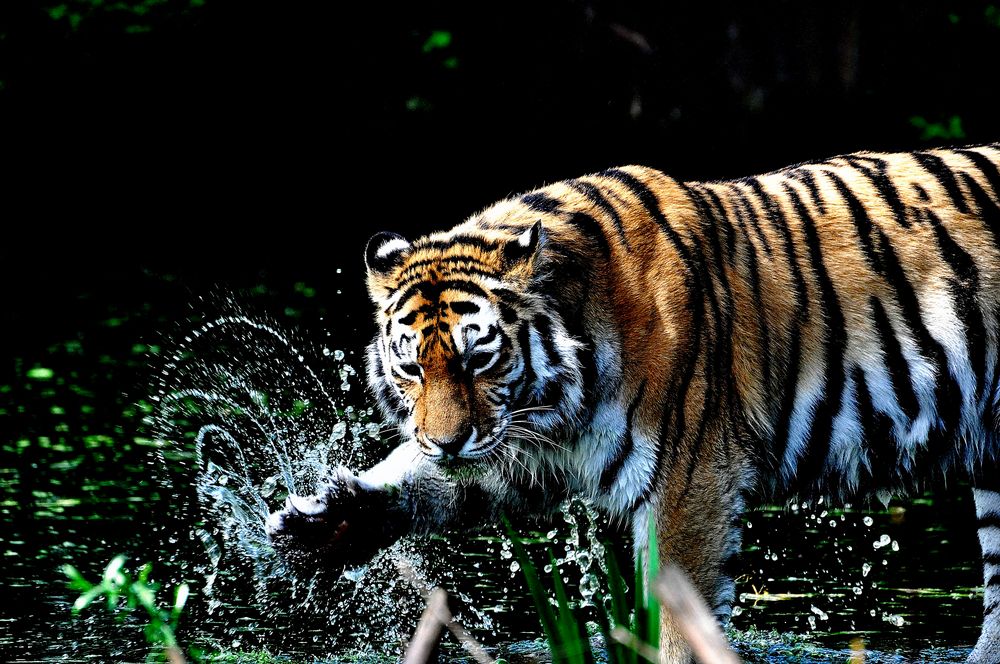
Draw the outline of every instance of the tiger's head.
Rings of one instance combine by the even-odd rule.
[[[416,442],[425,455],[445,465],[464,459],[482,459],[501,452],[511,437],[545,439],[545,433],[566,420],[566,413],[579,406],[582,394],[578,355],[580,344],[571,337],[538,288],[550,267],[543,256],[545,232],[540,221],[528,226],[485,229],[468,225],[410,242],[395,234],[381,233],[370,239],[366,251],[369,293],[376,306],[378,332],[367,353],[369,382],[385,415],[399,427],[403,436]]]

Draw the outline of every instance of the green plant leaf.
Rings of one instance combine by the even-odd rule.
[[[652,581],[659,575],[659,559],[655,517],[651,510],[648,525],[648,542],[649,560],[647,569],[646,582],[644,586],[645,604],[647,611],[646,629],[643,635],[645,641],[655,648],[659,646],[660,618],[660,606],[658,601],[652,593]]]
[[[93,588],[93,584],[86,580],[78,570],[73,566],[69,564],[65,564],[62,569],[64,573],[69,579],[69,585],[73,590],[87,591]]]
[[[102,586],[92,586],[89,590],[77,598],[73,605],[72,610],[75,615],[82,610],[87,607],[97,598],[102,594],[103,590]]]
[[[126,580],[121,571],[127,558],[121,554],[110,561],[104,572],[103,579],[105,584],[112,584],[119,587],[125,584]]]
[[[536,608],[547,641],[551,650],[555,652],[557,648],[561,646],[556,618],[546,593],[540,582],[536,569],[514,529],[506,515],[502,515],[502,520],[520,566]]]
[[[175,600],[173,608],[171,612],[170,621],[171,626],[176,628],[178,621],[186,603],[190,593],[190,588],[188,584],[184,583],[177,587],[175,594]]]

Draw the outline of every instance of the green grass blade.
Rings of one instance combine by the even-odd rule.
[[[571,607],[564,583],[560,575],[554,554],[549,548],[548,554],[552,570],[551,574],[553,581],[559,613],[559,627],[564,643],[566,662],[579,662],[585,664],[593,663],[593,655],[591,651],[589,639],[586,632],[585,621],[578,617]]]
[[[626,586],[613,545],[607,544],[605,547],[608,573],[607,584],[611,601],[610,616],[610,625],[605,635],[605,640],[608,650],[609,661],[613,664],[637,664],[637,655],[635,651],[618,642],[613,642],[610,638],[610,631],[615,625],[628,629],[630,625],[630,619],[626,591]],[[601,609],[600,614],[604,615],[605,611]]]
[[[655,648],[659,647],[660,625],[660,606],[658,601],[652,593],[652,582],[659,575],[659,559],[655,518],[651,510],[648,526],[648,542],[649,560],[647,574],[647,582],[644,586],[645,594],[645,604],[647,608],[646,631],[644,637],[645,641]]]
[[[550,649],[554,654],[562,650],[562,645],[557,627],[557,620],[547,595],[538,577],[537,571],[519,538],[506,515],[502,515],[502,519],[516,556],[535,605],[545,635]]]

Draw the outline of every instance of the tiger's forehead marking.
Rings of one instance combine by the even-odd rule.
[[[461,354],[490,326],[490,322],[496,316],[488,286],[475,279],[441,269],[441,261],[427,263],[422,271],[423,279],[413,281],[393,294],[384,312],[389,318],[386,325],[386,335],[391,337],[393,325],[397,326],[396,332],[400,339],[410,338],[417,344],[417,357],[426,358],[437,349],[450,354]]]

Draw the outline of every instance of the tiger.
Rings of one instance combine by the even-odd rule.
[[[355,565],[407,534],[463,530],[494,522],[502,512],[550,515],[567,496],[581,496],[630,527],[636,555],[650,547],[686,572],[721,623],[730,619],[746,505],[825,497],[839,501],[906,496],[937,477],[958,475],[972,485],[984,571],[984,617],[970,663],[1000,663],[1000,365],[1000,143],[899,153],[858,152],[730,181],[682,182],[652,168],[630,165],[556,183],[495,203],[452,229],[412,241],[386,231],[373,236],[365,250],[368,287],[378,331],[366,352],[368,382],[385,419],[403,440],[383,461],[360,473],[339,467],[318,495],[289,497],[265,524],[271,540],[289,559],[307,555],[330,565]],[[661,618],[661,662],[692,662],[692,652],[668,611]],[[655,523],[656,542],[648,542],[648,521]]]

